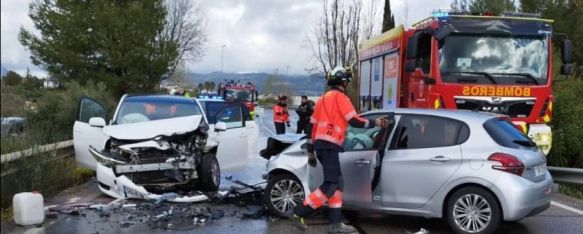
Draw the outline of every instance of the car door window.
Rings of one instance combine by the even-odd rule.
[[[233,106],[229,106],[218,112],[215,118],[217,122],[222,122],[226,123],[228,129],[242,127],[244,126],[243,116],[243,112],[242,111],[241,106],[237,105]]]
[[[345,151],[371,150],[377,148],[381,139],[376,139],[380,137],[381,129],[380,127],[370,128],[358,128],[349,126],[345,134],[345,140],[343,146]],[[387,114],[378,114],[373,114],[362,116],[367,119],[373,120]]]
[[[436,116],[414,115],[403,116],[399,122],[395,136],[391,148],[394,149],[412,149],[427,148],[451,146],[463,143],[467,138],[466,129],[463,132],[465,133],[461,137],[466,139],[460,139],[460,133],[462,128],[468,128],[462,122],[455,120]]]
[[[222,110],[228,106],[228,103],[215,101],[206,101],[205,104],[206,108],[205,108],[209,123],[211,124],[215,124],[217,122],[216,115]]]
[[[95,117],[100,117],[104,119],[107,117],[106,110],[100,103],[92,99],[87,97],[83,97],[80,102],[78,111],[77,120],[81,122],[88,123],[90,118]]]

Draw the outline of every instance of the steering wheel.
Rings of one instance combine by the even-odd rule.
[[[138,113],[132,113],[125,115],[121,118],[119,122],[122,124],[127,124],[143,122],[150,121],[150,119],[146,116],[144,114]]]

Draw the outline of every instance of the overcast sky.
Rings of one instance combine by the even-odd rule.
[[[309,50],[304,48],[306,35],[320,16],[322,6],[320,0],[198,0],[208,20],[209,26],[209,36],[205,51],[205,55],[199,62],[187,62],[187,68],[193,72],[206,73],[221,70],[221,45],[227,45],[224,49],[224,66],[225,72],[272,72],[278,68],[280,73],[285,73],[289,65],[289,74],[305,74],[305,68],[312,67],[314,63]],[[17,40],[20,26],[34,30],[32,22],[28,16],[28,6],[31,0],[1,0],[1,65],[10,70],[14,70],[22,74],[29,68],[33,74],[43,76],[47,75],[41,68],[32,65],[29,58],[30,54]],[[391,0],[391,7],[398,25],[404,23],[409,25],[428,16],[433,9],[448,9],[450,0]],[[378,2],[379,11],[382,15],[383,0],[373,0]]]

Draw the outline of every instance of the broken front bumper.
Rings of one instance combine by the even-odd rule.
[[[178,162],[170,161],[165,163],[135,164],[129,164],[120,160],[115,159],[108,155],[97,150],[90,146],[88,151],[93,155],[97,162],[96,173],[99,189],[104,193],[115,198],[132,198],[152,200],[162,199],[165,194],[157,194],[148,192],[144,187],[136,184],[123,174],[128,173],[156,171],[168,170],[175,169],[194,169],[192,163],[188,162]],[[204,201],[209,199],[205,194],[198,194],[193,196],[173,196],[164,199],[173,202],[195,202]],[[114,168],[118,175],[117,176],[113,169]],[[195,172],[192,176],[196,176]]]
[[[98,163],[96,169],[96,174],[99,189],[104,193],[115,198],[131,198],[151,200],[158,200],[163,198],[164,194],[156,194],[148,192],[144,187],[136,184],[124,175],[116,176],[111,168]],[[191,196],[182,196],[168,197],[166,200],[173,202],[197,202],[204,201],[210,198],[203,194],[198,194]]]

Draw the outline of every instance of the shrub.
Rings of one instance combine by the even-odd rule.
[[[553,134],[553,145],[548,159],[550,164],[556,166],[583,168],[583,144],[580,143],[583,138],[583,104],[580,99],[579,95],[583,94],[583,75],[580,75],[571,77],[565,81],[555,82],[554,89],[555,101],[553,104],[553,118],[552,122]]]

